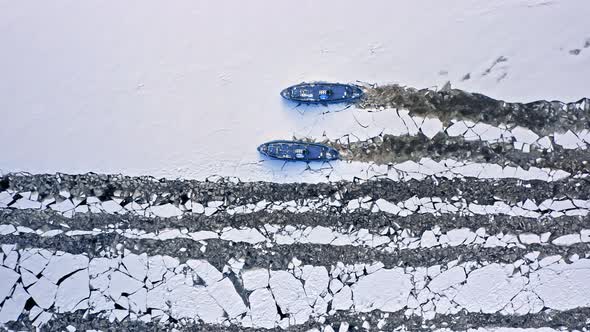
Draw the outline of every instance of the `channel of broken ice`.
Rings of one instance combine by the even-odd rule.
[[[454,330],[447,328],[432,329],[433,332],[563,332],[566,330],[546,327],[534,328],[523,328],[501,327],[479,327],[477,328],[471,328],[464,330]],[[305,331],[308,332],[350,332],[350,324],[347,322],[341,322],[334,325],[324,325],[321,329],[315,328]],[[364,321],[361,326],[366,331],[376,328],[380,331],[386,326],[388,316],[386,313],[383,318],[378,321],[374,327],[369,322],[363,318]],[[399,332],[407,332],[416,331],[413,329],[409,329],[404,325],[403,325],[390,328],[390,331]],[[567,330],[570,332],[581,332],[586,330]]]
[[[335,264],[329,267],[305,265],[293,257],[288,270],[243,269],[244,260],[231,258],[221,271],[204,260],[189,260],[182,264],[174,257],[138,255],[124,251],[113,258],[89,258],[83,254],[75,255],[43,249],[18,249],[13,245],[3,245],[0,263],[0,299],[3,303],[0,312],[0,324],[18,320],[21,314],[27,315],[36,327],[52,319],[59,319],[59,314],[83,310],[114,321],[133,320],[166,322],[171,318],[182,321],[201,320],[209,324],[235,324],[246,327],[274,328],[302,324],[310,320],[318,321],[339,311],[358,313],[379,310],[384,313],[403,311],[407,317],[415,315],[431,320],[438,314],[455,314],[461,311],[521,315],[538,313],[544,309],[565,310],[590,306],[590,259],[574,255],[567,258],[570,263],[558,255],[539,258],[539,252],[532,252],[511,264],[504,264],[472,261],[461,263],[454,261],[444,265],[384,268],[382,263]],[[35,302],[28,312],[24,306],[30,298]],[[232,282],[231,274],[238,276]],[[285,317],[279,316],[278,307]]]
[[[471,328],[466,330],[460,331],[448,329],[447,328],[434,330],[434,332],[561,332],[565,331],[561,329],[556,329],[547,327],[535,328],[523,328],[501,327],[481,327],[477,328]],[[570,332],[575,332],[578,330],[574,330]],[[407,330],[402,330],[402,332]]]
[[[77,230],[68,228],[64,229],[36,230],[23,226],[15,226],[11,224],[0,224],[0,235],[36,234],[41,237],[54,237],[62,234],[71,237],[106,234],[117,234],[129,239],[154,240],[189,239],[200,243],[202,252],[206,250],[207,240],[218,240],[256,244],[264,244],[267,248],[273,245],[310,244],[315,244],[339,246],[364,246],[381,250],[390,253],[398,250],[441,247],[454,247],[466,245],[480,245],[485,248],[502,247],[517,247],[524,248],[530,244],[548,244],[552,232],[546,232],[541,234],[527,233],[518,234],[506,233],[491,234],[487,233],[485,227],[480,227],[475,231],[465,227],[451,230],[443,234],[438,226],[417,235],[409,229],[396,229],[392,227],[384,227],[377,233],[364,228],[343,230],[322,226],[276,225],[266,224],[259,229],[247,227],[235,228],[229,227],[219,230],[205,230],[190,232],[185,228],[180,229],[166,228],[153,232],[149,232],[139,229],[120,229],[111,224],[107,229]],[[579,232],[560,236],[550,241],[553,245],[568,246],[580,243],[590,243],[590,229],[584,229]]]
[[[103,201],[96,197],[72,197],[66,190],[55,197],[40,198],[37,192],[23,192],[5,191],[0,193],[0,208],[47,210],[53,210],[67,217],[72,217],[77,213],[87,213],[132,214],[148,217],[181,217],[185,215],[211,215],[224,212],[230,215],[255,213],[261,211],[285,211],[294,213],[339,211],[343,213],[351,213],[360,211],[381,212],[399,216],[427,213],[437,215],[452,213],[463,215],[503,215],[533,218],[539,218],[545,216],[557,217],[565,215],[570,216],[587,216],[590,208],[590,201],[577,199],[547,199],[538,204],[530,199],[511,205],[499,200],[492,205],[485,205],[469,202],[457,196],[447,199],[436,197],[412,197],[402,202],[392,202],[382,199],[375,199],[367,196],[349,200],[345,205],[341,202],[342,198],[340,192],[330,197],[322,197],[288,201],[262,201],[244,205],[228,205],[223,201],[210,201],[204,204],[189,200],[183,204],[166,203],[159,205],[131,202],[122,206],[123,199],[116,197]]]
[[[562,329],[556,329],[548,327],[530,328],[497,327],[480,327],[476,328],[471,328],[464,330],[454,330],[447,328],[432,329],[433,332],[562,332],[567,331]],[[335,326],[336,327],[328,326],[324,327],[324,332],[348,332],[350,327],[349,322],[341,322],[340,324]],[[412,329],[408,329],[404,326],[399,326],[391,331],[400,332],[406,332],[415,331]],[[377,328],[381,330],[384,326],[385,320],[382,319],[377,322]],[[372,327],[366,320],[362,327],[368,330]],[[313,329],[306,332],[318,332],[321,330]],[[570,332],[583,332],[578,330],[566,330]]]
[[[402,136],[407,135],[414,136],[421,132],[430,139],[442,132],[451,137],[461,137],[468,141],[480,140],[490,143],[512,143],[516,149],[529,152],[531,147],[553,150],[553,143],[566,149],[586,149],[590,143],[590,132],[587,128],[579,132],[568,131],[564,133],[555,133],[549,136],[540,136],[530,129],[518,126],[511,127],[506,125],[498,127],[481,122],[477,123],[467,120],[452,120],[450,125],[446,128],[438,118],[428,117],[410,116],[408,110],[375,109],[367,110],[352,109],[345,112],[329,112],[317,117],[312,125],[307,124],[296,132],[294,136],[338,141],[344,144],[370,140],[376,137],[384,135]]]

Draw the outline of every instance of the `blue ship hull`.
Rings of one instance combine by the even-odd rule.
[[[257,151],[271,158],[294,161],[327,161],[339,159],[339,152],[333,148],[320,144],[303,142],[280,140],[276,140],[265,143],[259,146]]]
[[[318,82],[312,83],[303,83],[286,88],[281,92],[281,96],[292,101],[302,103],[330,104],[335,103],[351,103],[358,100],[363,96],[363,92],[361,88],[355,85],[349,84]]]

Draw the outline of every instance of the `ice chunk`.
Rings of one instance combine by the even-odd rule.
[[[197,232],[192,232],[188,234],[194,241],[199,241],[209,239],[215,239],[219,238],[219,236],[216,232],[208,231],[199,231]]]
[[[530,145],[535,143],[539,138],[539,136],[535,133],[529,129],[524,128],[519,126],[518,126],[511,130],[511,134],[515,137],[517,141],[528,144]]]
[[[544,303],[544,306],[556,310],[569,310],[581,307],[586,307],[590,305],[590,287],[588,287],[588,280],[590,280],[590,261],[586,259],[581,259],[571,264],[565,265],[566,264],[553,265],[540,269],[530,275],[531,287]]]
[[[439,132],[443,130],[442,122],[437,118],[425,118],[424,121],[421,126],[420,129],[424,135],[430,139],[431,139],[439,133]]]
[[[247,309],[241,297],[237,293],[233,284],[230,279],[224,277],[224,279],[215,283],[207,288],[208,292],[225,311],[228,314],[229,318],[234,318],[243,313],[246,312]]]
[[[553,244],[558,245],[562,245],[567,246],[582,242],[581,241],[580,234],[567,234],[569,235],[564,235],[559,237],[552,241]]]
[[[420,241],[421,246],[427,248],[429,248],[437,245],[438,243],[436,236],[433,231],[427,230],[422,235]]]
[[[309,243],[318,244],[328,244],[334,240],[335,239],[335,235],[334,235],[332,230],[326,227],[322,226],[315,226],[307,236],[307,240]]]
[[[102,202],[100,206],[106,213],[110,213],[111,214],[120,212],[124,209],[123,208],[120,204],[115,201],[111,200],[107,200],[107,201]]]
[[[27,290],[31,296],[40,307],[44,309],[49,309],[54,303],[58,287],[58,286],[53,283],[46,278],[42,276],[35,284],[27,289]]]
[[[0,303],[9,295],[13,287],[19,278],[21,276],[13,270],[2,266],[0,266]]]
[[[37,280],[36,276],[32,274],[32,273],[25,269],[20,269],[21,277],[23,286],[26,287],[27,287],[36,282]]]
[[[170,270],[173,270],[180,265],[180,263],[178,259],[166,255],[162,257],[165,267]]]
[[[428,287],[431,291],[436,293],[440,293],[448,288],[459,284],[466,280],[466,276],[464,267],[456,266],[449,269],[435,277],[428,285]]]
[[[243,242],[253,244],[266,241],[266,239],[258,230],[251,228],[244,229],[231,229],[222,233],[221,238],[222,240],[238,242]]]
[[[343,284],[339,279],[335,278],[333,279],[331,279],[329,286],[330,291],[334,294],[338,292],[344,286]]]
[[[15,269],[19,259],[19,255],[18,255],[17,251],[12,251],[4,258],[3,265],[11,269]]]
[[[349,323],[347,322],[341,322],[341,324],[340,324],[338,332],[348,332],[349,328]]]
[[[16,232],[16,228],[12,225],[8,224],[2,224],[4,225],[0,225],[0,235],[7,235]]]
[[[313,305],[318,297],[326,292],[327,292],[328,284],[330,279],[328,273],[327,269],[323,266],[318,266],[304,265],[303,270],[302,279],[305,280],[304,287],[305,292],[307,295],[309,304]]]
[[[20,266],[30,271],[35,275],[41,273],[49,261],[49,260],[39,253],[36,253],[24,259],[20,262]]]
[[[83,269],[65,279],[59,286],[55,300],[55,305],[58,313],[63,313],[73,311],[80,302],[89,297],[90,293],[88,269]]]
[[[458,229],[453,229],[447,232],[447,236],[449,240],[449,245],[453,246],[457,246],[463,244],[467,244],[471,243],[475,239],[476,235],[467,228],[462,228]]]
[[[147,307],[150,308],[165,310],[168,310],[168,306],[166,302],[166,298],[167,292],[165,285],[160,285],[155,287],[147,292]]]
[[[349,286],[344,286],[339,292],[335,294],[333,299],[332,302],[332,309],[335,310],[347,310],[353,305],[352,296],[352,291]]]
[[[129,254],[125,256],[122,260],[123,264],[129,273],[131,277],[143,282],[146,277],[147,273],[147,254],[144,254],[139,255],[133,254]]]
[[[145,288],[140,288],[140,289],[129,296],[129,300],[130,310],[135,313],[140,314],[145,313],[147,310],[147,289]]]
[[[494,263],[473,271],[468,275],[467,282],[460,287],[454,301],[465,308],[470,312],[494,313],[500,310],[508,304],[512,298],[522,290],[526,282],[526,278],[518,276],[512,276],[499,264]],[[486,294],[494,296],[481,296]]]
[[[469,128],[468,127],[464,121],[459,121],[454,123],[450,126],[446,128],[446,131],[448,135],[452,137],[457,136],[462,136],[466,133]]]
[[[53,316],[51,313],[47,312],[42,312],[35,320],[33,323],[33,326],[38,327],[39,327],[48,322]]]
[[[184,213],[178,207],[169,203],[163,205],[153,206],[147,209],[147,212],[156,216],[164,218],[168,218],[181,216]]]
[[[98,275],[103,273],[109,271],[111,267],[111,260],[107,258],[93,258],[89,263],[89,275],[92,277],[98,276]]]
[[[111,274],[111,280],[109,288],[109,293],[112,299],[117,302],[120,297],[122,293],[130,294],[135,292],[144,286],[144,283],[137,280],[119,271],[116,271]]]
[[[170,310],[170,315],[176,319],[186,318],[197,319],[201,319],[206,323],[218,323],[224,320],[224,311],[208,293],[203,287],[193,287],[186,285],[181,285],[172,289],[166,298],[171,307]]]
[[[269,283],[274,297],[282,312],[286,314],[290,314],[294,324],[301,324],[307,321],[312,312],[312,308],[308,304],[306,295],[300,281],[295,278],[292,274],[286,271],[271,271],[271,274]]]
[[[568,132],[562,134],[560,133],[555,133],[554,136],[554,141],[556,144],[561,146],[567,149],[576,149],[580,147],[584,147],[585,143],[574,133],[570,130],[566,131]]]
[[[394,312],[400,310],[406,305],[408,297],[412,288],[411,279],[410,275],[404,273],[402,269],[382,269],[372,274],[361,277],[357,283],[352,286],[355,310],[363,312],[368,312],[376,309],[388,312]]]
[[[190,268],[194,270],[198,277],[202,279],[207,285],[211,285],[218,281],[220,281],[223,277],[220,271],[218,270],[212,265],[208,262],[204,260],[188,260],[186,263]]]
[[[10,321],[17,321],[24,308],[27,301],[30,297],[29,295],[19,283],[15,289],[11,297],[6,300],[2,306],[0,313],[0,324],[6,323]]]
[[[43,271],[43,275],[55,284],[63,277],[69,274],[78,270],[83,269],[88,267],[89,261],[88,257],[81,255],[74,255],[67,253],[60,256],[55,255],[50,258],[48,263],[46,267]]]
[[[105,296],[99,291],[91,291],[89,299],[90,313],[99,313],[105,311],[112,311],[115,307],[115,303],[109,298]]]
[[[249,296],[249,300],[252,319],[253,327],[269,329],[274,328],[279,317],[278,316],[277,307],[271,292],[267,289],[257,289]]]
[[[260,288],[264,288],[268,286],[269,278],[269,271],[265,269],[255,269],[243,271],[241,275],[242,277],[244,288],[247,290],[255,290]]]
[[[530,233],[523,233],[518,236],[519,240],[524,244],[527,244],[540,243],[540,239],[539,235],[534,234]]]
[[[148,268],[147,275],[148,279],[152,282],[156,282],[162,280],[163,277],[167,270],[164,261],[163,257],[159,255],[154,256],[150,256],[148,259]]]

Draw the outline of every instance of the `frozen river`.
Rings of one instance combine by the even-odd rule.
[[[269,331],[345,332],[349,331],[526,332],[588,331],[590,312],[590,128],[590,90],[589,0],[385,1],[207,2],[87,1],[0,2],[0,329],[65,331],[136,330]],[[288,85],[315,80],[376,83],[356,106],[296,107],[278,95]],[[287,163],[262,159],[255,148],[264,141],[296,137],[324,142],[339,150],[343,160],[327,163]]]
[[[246,177],[268,171],[269,163],[260,163],[255,147],[266,140],[302,136],[316,129],[324,108],[293,108],[279,97],[280,89],[305,80],[364,81],[382,84],[394,82],[419,88],[441,86],[448,80],[456,87],[511,101],[531,101],[539,99],[577,100],[588,94],[587,79],[590,75],[590,32],[587,20],[589,1],[455,1],[451,4],[438,1],[377,1],[366,4],[339,1],[272,3],[265,1],[231,2],[176,1],[173,5],[155,2],[60,1],[55,3],[0,1],[0,74],[0,117],[2,121],[0,171],[55,172],[80,173],[88,171],[202,179],[213,174]],[[352,124],[349,114],[330,122],[320,122],[327,130]]]

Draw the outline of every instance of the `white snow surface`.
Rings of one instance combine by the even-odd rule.
[[[588,1],[490,0],[444,2],[433,0],[407,2],[375,1],[368,5],[330,0],[319,3],[307,0],[293,4],[258,0],[233,4],[230,12],[224,3],[182,0],[174,3],[79,1],[69,0],[57,3],[17,2],[0,5],[0,39],[4,43],[0,66],[0,117],[11,123],[0,131],[0,142],[15,142],[14,148],[3,149],[0,171],[83,173],[87,171],[201,179],[214,174],[251,179],[280,180],[286,172],[299,177],[300,167],[281,169],[282,162],[260,161],[256,146],[264,141],[304,134],[316,130],[314,126],[326,109],[319,107],[294,108],[279,97],[280,89],[302,81],[324,80],[350,82],[357,80],[381,83],[395,82],[419,88],[441,86],[448,80],[456,87],[511,101],[531,101],[539,99],[574,101],[587,95],[587,78],[590,74],[590,50],[583,47],[588,36],[587,23]],[[432,136],[438,128],[428,121],[422,131]],[[328,124],[336,129],[351,124],[339,122]],[[491,67],[500,56],[508,59]],[[568,52],[580,48],[578,56]],[[172,215],[178,211],[164,207]],[[469,72],[471,79],[462,80]]]

